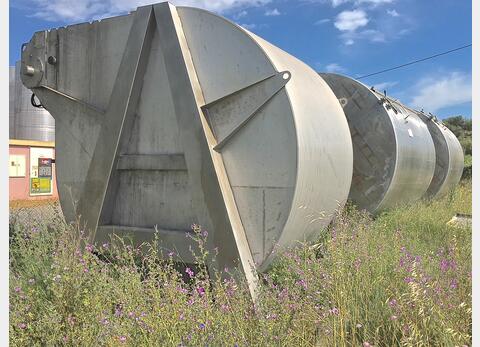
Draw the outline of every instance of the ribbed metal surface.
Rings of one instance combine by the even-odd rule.
[[[350,78],[334,74],[320,74],[330,86],[342,105],[349,125],[352,138],[354,155],[354,165],[352,182],[349,197],[359,208],[375,213],[402,203],[412,202],[421,198],[427,190],[433,177],[435,166],[435,148],[430,134],[425,123],[419,118],[417,114],[397,101],[387,98],[383,94],[376,92],[359,82]]]
[[[32,91],[26,88],[21,81],[19,72],[21,64],[17,61],[16,68],[10,68],[10,77],[13,69],[14,83],[13,90],[13,99],[10,100],[10,107],[13,107],[13,114],[10,115],[10,121],[14,124],[10,124],[10,138],[26,140],[47,141],[55,141],[55,120],[47,110],[40,108],[36,108],[31,105],[31,100]]]
[[[434,143],[436,154],[436,163],[434,175],[430,185],[424,197],[431,198],[440,197],[446,194],[457,185],[461,178],[464,165],[464,161],[463,150],[456,136],[442,123],[433,116],[415,110],[418,115],[426,124],[432,137]]]
[[[15,136],[15,114],[14,110],[15,102],[15,67],[11,66],[9,68],[9,138],[14,138]]]

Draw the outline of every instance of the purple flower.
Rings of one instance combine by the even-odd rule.
[[[339,313],[339,312],[338,308],[334,307],[328,311],[330,312],[330,313],[334,315],[338,315]]]
[[[458,285],[457,281],[455,279],[452,279],[451,283],[450,281],[450,288],[455,289],[457,289]]]
[[[389,304],[391,307],[395,307],[397,305],[397,301],[396,299],[392,299],[389,301]]]
[[[21,292],[21,288],[20,287],[16,287],[15,286],[14,291],[18,293]]]
[[[105,243],[103,243],[102,246],[104,249],[108,249],[109,247],[109,243],[107,242]]]
[[[193,270],[191,270],[188,266],[185,271],[186,271],[186,273],[190,276],[188,277],[192,278],[194,277],[194,273]]]
[[[168,257],[172,257],[176,254],[172,251],[168,253]]]
[[[106,318],[102,318],[100,322],[103,326],[104,324],[104,326],[109,324],[109,322]]]
[[[126,342],[127,338],[126,336],[120,336],[119,339],[119,341],[123,343]]]
[[[414,282],[414,279],[411,277],[405,277],[404,280],[407,284],[408,283]]]
[[[200,296],[201,296],[205,295],[205,291],[204,287],[197,287],[197,291]]]
[[[85,246],[85,250],[89,252],[93,252],[93,248],[94,249],[92,244],[88,244]]]
[[[204,323],[200,323],[199,326],[200,329],[205,329],[205,327],[206,327]]]
[[[180,313],[179,320],[181,321],[185,320],[183,313],[181,315]]]
[[[21,329],[26,329],[27,325],[25,323],[21,323],[17,326]]]
[[[208,235],[208,232],[205,230],[202,231],[202,235],[205,239]]]
[[[307,284],[305,280],[303,279],[299,280],[295,283],[298,285],[302,287],[306,290],[307,288]]]

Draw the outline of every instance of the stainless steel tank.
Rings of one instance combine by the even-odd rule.
[[[333,90],[344,110],[350,129],[353,145],[353,157],[354,163],[352,183],[349,198],[361,209],[365,209],[372,213],[377,213],[382,210],[401,204],[418,200],[425,194],[431,182],[435,168],[435,147],[426,125],[416,113],[406,108],[401,104],[369,88],[356,80],[340,75],[328,73],[320,74]]]
[[[15,139],[15,113],[14,109],[15,105],[15,71],[16,71],[14,66],[10,66],[9,69],[9,138],[13,139],[14,137]]]
[[[32,91],[24,86],[20,78],[20,62],[17,62],[14,71],[15,81],[14,90],[13,109],[13,128],[10,127],[11,133],[10,138],[25,140],[50,141],[55,141],[55,121],[48,111],[42,108],[36,108],[32,106],[31,99]]]
[[[427,114],[422,111],[413,111],[426,123],[432,137],[434,143],[436,155],[436,164],[433,178],[427,191],[425,197],[428,198],[437,198],[445,195],[459,183],[463,172],[464,164],[464,159],[463,150],[460,143],[455,135],[436,117],[430,114]]]
[[[347,122],[335,95],[321,77],[307,65],[241,27],[221,17],[203,10],[161,3],[140,8],[128,15],[36,33],[24,48],[22,56],[22,78],[25,85],[32,89],[56,119],[57,179],[62,208],[68,221],[80,216],[89,229],[95,231],[95,241],[102,241],[112,234],[131,234],[137,242],[152,239],[156,227],[163,247],[175,250],[180,257],[189,262],[191,223],[198,223],[209,232],[209,249],[218,248],[216,267],[241,265],[253,289],[256,271],[264,271],[282,249],[312,237],[331,221],[333,215],[346,201],[352,177],[352,145]]]

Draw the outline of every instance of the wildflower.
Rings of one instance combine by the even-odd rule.
[[[449,264],[448,260],[444,259],[443,258],[440,262],[440,267],[441,271],[446,272],[449,268]]]
[[[83,271],[84,273],[88,273],[90,271],[86,268],[84,268]]]
[[[53,281],[55,282],[59,282],[61,278],[61,276],[59,275],[57,275],[53,277]]]
[[[185,271],[186,271],[186,273],[190,276],[188,277],[192,278],[194,277],[194,273],[193,270],[191,270],[188,266]]]
[[[175,253],[171,251],[168,253],[168,257],[172,257],[176,254]]]
[[[104,324],[104,326],[109,324],[109,322],[106,318],[102,318],[100,322],[103,326]]]
[[[330,312],[330,313],[334,315],[338,315],[339,313],[339,312],[338,308],[334,307],[328,311]]]
[[[128,314],[129,317],[131,318],[135,316],[135,313],[132,311],[131,310]]]
[[[363,344],[363,347],[371,347],[372,346],[369,342],[365,341]]]
[[[200,323],[199,326],[200,329],[205,329],[205,327],[206,327],[204,323]]]
[[[197,291],[200,296],[203,296],[205,294],[205,290],[204,287],[197,287]]]
[[[208,236],[208,232],[205,230],[203,230],[201,234],[202,234],[202,237],[206,238]]]
[[[391,299],[389,302],[390,307],[395,307],[397,304],[397,300],[395,299]]]
[[[123,343],[126,342],[127,338],[126,336],[120,336],[119,339],[119,341]]]
[[[19,287],[15,287],[14,290],[15,292],[19,293],[21,290],[21,288]]]
[[[25,323],[21,323],[17,326],[21,329],[26,329],[27,325]]]
[[[296,284],[301,286],[302,287],[306,290],[307,288],[307,284],[305,280],[303,279],[299,280],[296,283]]]
[[[277,314],[273,313],[272,314],[268,314],[266,315],[266,319],[270,319],[274,320],[278,317]]]
[[[358,323],[357,325],[356,323],[356,328],[358,328],[358,329],[362,328],[362,324]]]
[[[109,243],[107,242],[102,244],[102,248],[107,249],[109,248]]]
[[[396,320],[399,318],[395,315],[392,315],[390,318],[392,321]]]
[[[457,281],[455,279],[452,279],[451,283],[450,281],[450,288],[455,289],[457,289],[458,285]]]
[[[181,315],[180,313],[179,320],[181,321],[185,320],[183,313]]]
[[[38,228],[37,227],[33,227],[31,231],[32,231],[32,234],[34,234],[38,233]]]
[[[404,281],[407,283],[415,282],[413,281],[415,280],[411,277],[405,277]]]
[[[85,250],[89,252],[93,252],[93,248],[94,249],[92,244],[88,244],[85,246]]]
[[[114,314],[116,317],[120,317],[123,313],[121,308],[120,307],[116,307],[115,310]]]

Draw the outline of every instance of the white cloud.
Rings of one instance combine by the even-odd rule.
[[[265,16],[277,16],[281,15],[280,11],[276,8],[272,9],[274,10],[266,10],[265,12]]]
[[[394,2],[396,0],[303,0],[304,2],[315,3],[327,3],[331,5],[333,7],[337,7],[343,4],[349,3],[353,3],[355,5],[365,4],[366,5],[376,6],[380,5]]]
[[[461,72],[452,72],[447,74],[442,74],[441,76],[424,78],[419,81],[415,87],[416,95],[414,95],[411,102],[412,106],[420,109],[421,108],[428,112],[435,112],[443,108],[463,104],[472,101],[472,75]]]
[[[388,90],[388,88],[392,87],[398,84],[398,82],[397,81],[389,82],[388,81],[386,82],[378,83],[374,85],[374,88],[379,91]]]
[[[334,23],[335,26],[338,30],[343,31],[352,32],[359,28],[364,26],[368,24],[369,20],[365,11],[361,10],[355,10],[351,11],[344,11],[338,14]]]
[[[244,17],[248,15],[248,12],[245,10],[243,10],[233,16],[235,20],[236,19],[237,20]]]
[[[359,4],[366,3],[364,4],[379,5],[389,3],[391,3],[395,0],[357,0],[356,3]]]
[[[28,8],[32,16],[51,21],[72,22],[88,20],[127,13],[141,6],[155,3],[159,0],[18,0],[15,6],[21,8]],[[219,13],[223,13],[230,10],[261,6],[267,4],[272,0],[170,0],[174,5],[198,7],[211,11]]]
[[[326,18],[318,20],[313,24],[316,25],[320,25],[330,22],[330,19]]]
[[[346,71],[346,69],[337,63],[332,63],[325,66],[325,71],[331,73],[345,73]]]
[[[239,25],[248,30],[250,30],[254,29],[258,26],[257,25],[253,23],[249,24],[245,23],[246,24],[241,24]]]
[[[398,17],[399,15],[399,13],[394,9],[392,10],[387,10],[387,12],[390,16],[394,17]]]

